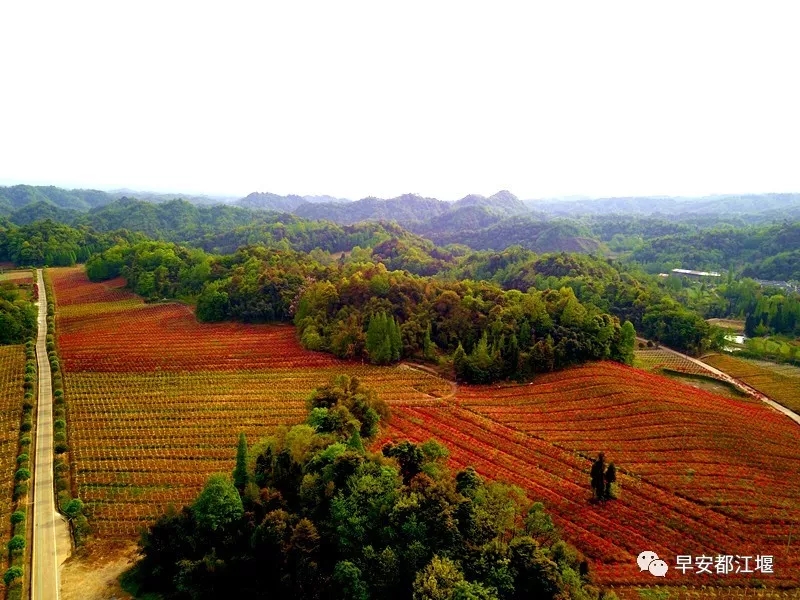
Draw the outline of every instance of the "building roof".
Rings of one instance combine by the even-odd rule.
[[[716,272],[697,271],[684,269],[679,269],[675,268],[677,269],[672,269],[672,272],[677,274],[692,275],[698,276],[717,277],[721,277],[720,273]]]

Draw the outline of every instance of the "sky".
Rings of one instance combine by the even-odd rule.
[[[391,197],[406,193],[449,199],[507,189],[523,199],[562,196],[699,195],[718,193],[800,192],[800,37],[796,34],[800,5],[792,2],[614,2],[374,2],[188,2],[176,1],[72,2],[5,2],[0,5],[0,182],[242,196],[254,191],[358,197]]]

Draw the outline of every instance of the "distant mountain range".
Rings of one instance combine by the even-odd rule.
[[[409,231],[429,239],[439,245],[462,244],[473,248],[499,250],[515,243],[536,251],[601,251],[614,233],[608,222],[619,222],[619,232],[624,233],[623,220],[649,219],[663,229],[665,223],[705,223],[709,225],[734,218],[742,225],[800,219],[800,194],[755,194],[706,196],[701,198],[645,197],[546,199],[522,201],[506,189],[487,197],[473,193],[457,201],[444,201],[415,194],[407,194],[387,199],[369,197],[354,201],[325,195],[307,196],[254,192],[243,198],[141,192],[123,189],[107,192],[96,190],[68,190],[50,186],[18,185],[0,188],[0,223],[3,217],[19,225],[46,218],[73,224],[102,224],[103,228],[123,227],[132,220],[142,220],[139,230],[149,233],[171,227],[161,215],[139,204],[126,205],[122,198],[143,200],[153,205],[161,205],[180,198],[189,204],[170,206],[169,216],[186,212],[189,205],[209,208],[212,212],[188,219],[208,226],[221,220],[236,227],[262,221],[261,212],[269,222],[328,221],[342,226],[369,221],[393,221]],[[604,236],[594,225],[603,220]]]

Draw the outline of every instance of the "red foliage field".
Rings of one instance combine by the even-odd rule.
[[[189,307],[178,304],[147,304],[119,287],[120,281],[92,284],[79,268],[50,270],[57,306],[56,328],[68,406],[70,454],[74,465],[75,490],[86,504],[94,530],[100,539],[129,541],[137,537],[139,527],[154,519],[170,502],[178,506],[192,501],[211,473],[232,471],[237,435],[243,431],[251,443],[268,434],[275,425],[300,423],[306,416],[305,400],[312,390],[343,371],[359,377],[394,405],[424,406],[451,392],[451,384],[427,373],[404,368],[381,368],[338,360],[329,355],[302,349],[291,326],[197,323]]]
[[[243,430],[252,442],[276,424],[300,422],[305,413],[304,399],[313,388],[340,371],[358,375],[391,404],[393,417],[377,447],[390,438],[438,439],[450,447],[452,467],[474,465],[483,476],[514,482],[547,506],[564,536],[589,557],[598,582],[609,585],[752,585],[754,576],[768,586],[795,587],[800,583],[800,554],[795,536],[800,536],[800,433],[795,423],[757,401],[727,399],[616,363],[598,363],[540,377],[531,385],[459,386],[453,397],[450,383],[412,369],[360,366],[301,348],[291,327],[235,324],[198,324],[189,308],[178,304],[147,305],[118,287],[120,283],[90,284],[78,269],[51,270],[58,305],[57,328],[69,409],[70,442],[78,492],[88,506],[92,525],[102,539],[135,539],[137,526],[151,520],[166,504],[190,502],[209,473],[232,470],[236,434]],[[682,575],[671,568],[664,581],[640,572],[634,559],[642,550],[653,550],[674,566],[676,555],[774,555],[775,574]],[[619,499],[601,504],[590,503],[589,468],[599,450],[619,466],[622,493]]]
[[[757,401],[727,399],[616,363],[599,363],[541,377],[532,385],[461,386],[451,407],[396,407],[386,438],[439,439],[452,449],[451,463],[455,468],[471,464],[482,474],[514,482],[545,503],[568,538],[592,559],[600,581],[618,584],[655,584],[649,573],[640,573],[635,560],[640,551],[653,550],[674,566],[676,555],[775,555],[775,574],[760,577],[771,584],[798,585],[800,553],[790,546],[789,532],[800,531],[800,433],[792,421]],[[588,476],[591,461],[601,451],[621,468],[621,498],[599,505],[591,503]],[[753,574],[697,575],[669,571],[666,583],[747,585]]]
[[[198,323],[189,307],[176,303],[148,304],[120,287],[125,282],[118,279],[98,284],[89,283],[82,268],[51,270],[59,312],[58,329],[61,355],[66,371],[128,372],[229,370],[271,368],[325,368],[341,362],[326,353],[306,351],[298,344],[293,326],[252,325],[231,322],[210,324]]]

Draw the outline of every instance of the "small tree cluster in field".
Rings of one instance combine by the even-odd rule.
[[[248,450],[245,438],[240,435],[233,478],[220,474],[211,477],[195,501],[180,511],[171,509],[142,535],[137,573],[140,592],[154,591],[169,597],[213,598],[226,597],[321,599],[384,598],[388,600],[439,598],[514,600],[576,598],[591,600],[613,597],[590,585],[587,563],[577,551],[562,540],[541,503],[531,503],[519,487],[484,481],[471,467],[454,474],[447,468],[448,449],[433,440],[420,445],[406,440],[387,444],[377,454],[364,449],[377,431],[358,420],[373,410],[382,423],[386,415],[378,400],[355,379],[340,377],[314,392],[309,401],[312,413],[304,424],[281,428]]]
[[[599,501],[614,499],[618,497],[619,492],[616,480],[616,468],[613,462],[606,467],[604,453],[601,452],[598,457],[594,462],[591,469],[591,483],[595,499]]]
[[[389,316],[384,312],[380,312],[370,319],[366,335],[366,350],[371,362],[375,364],[386,364],[399,360],[402,348],[402,340],[399,326],[393,316]]]

